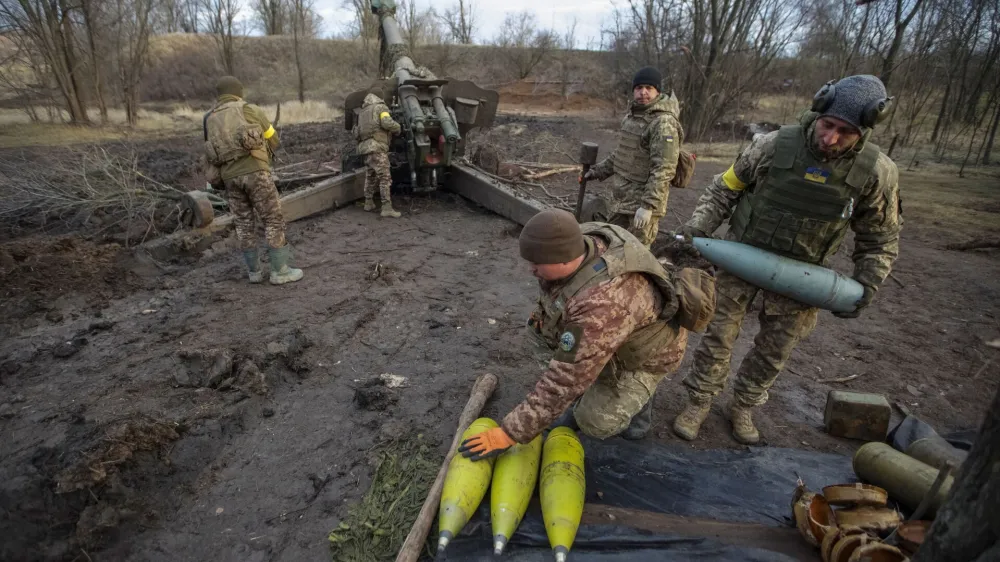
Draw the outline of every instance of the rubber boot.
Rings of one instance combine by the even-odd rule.
[[[393,209],[391,202],[387,201],[383,201],[381,208],[381,217],[386,218],[398,218],[402,215]]]
[[[638,440],[643,438],[647,435],[651,428],[652,422],[652,406],[655,392],[638,413],[633,416],[628,427],[620,435],[627,440]]]
[[[733,428],[733,437],[739,442],[746,445],[754,445],[758,443],[760,438],[759,432],[753,424],[751,412],[752,408],[741,405],[735,398],[730,403],[727,412]]]
[[[366,198],[364,204],[364,211],[369,212],[376,210],[376,206],[373,198]]]
[[[249,249],[243,251],[243,256],[248,269],[248,274],[249,282],[254,284],[263,282],[263,273],[260,267],[258,249]]]
[[[297,281],[303,278],[304,275],[301,269],[290,268],[287,264],[291,256],[290,245],[286,245],[280,248],[269,248],[270,270],[270,283],[274,285],[278,285]]]
[[[673,429],[676,435],[688,441],[694,440],[697,436],[701,426],[710,412],[711,400],[699,403],[692,400],[676,418],[673,425]]]

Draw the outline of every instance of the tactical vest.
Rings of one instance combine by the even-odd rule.
[[[782,126],[778,133],[773,160],[765,178],[750,192],[741,198],[729,223],[735,240],[809,263],[823,264],[836,253],[846,235],[852,215],[864,188],[875,177],[880,148],[869,142],[852,158],[823,163],[809,150],[803,125]]]
[[[388,146],[389,140],[389,133],[383,129],[381,125],[380,114],[386,110],[385,105],[376,103],[362,108],[359,116],[358,129],[358,134],[359,144],[372,139],[381,144]]]
[[[615,173],[632,182],[639,183],[644,183],[648,180],[651,165],[648,148],[642,146],[643,134],[654,121],[661,118],[667,118],[666,114],[659,112],[644,112],[628,115],[623,119],[613,160]]]
[[[563,320],[566,302],[581,291],[628,273],[644,273],[663,296],[663,307],[658,320],[632,333],[614,355],[618,362],[625,370],[637,370],[657,351],[667,345],[677,337],[679,327],[673,319],[679,305],[673,282],[665,269],[647,249],[626,230],[617,226],[601,223],[586,223],[581,225],[590,257],[555,295],[543,295],[539,302],[543,311],[540,335],[551,348],[555,348],[564,329]],[[596,245],[588,235],[601,237],[608,243],[607,250],[597,257]]]
[[[266,162],[270,159],[264,146],[263,134],[259,126],[249,123],[244,114],[245,101],[237,100],[221,104],[212,109],[205,117],[204,126],[206,155],[209,162],[218,167],[248,155]]]

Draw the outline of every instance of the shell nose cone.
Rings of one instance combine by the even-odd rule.
[[[503,554],[507,540],[503,535],[496,535],[494,538],[494,554],[499,555]]]
[[[443,553],[450,542],[452,537],[452,533],[448,531],[443,531],[439,537],[437,550],[438,554]]]

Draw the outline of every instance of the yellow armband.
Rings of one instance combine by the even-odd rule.
[[[269,139],[274,136],[276,132],[273,126],[269,126],[269,127],[266,132],[265,130],[264,135],[263,135],[265,139]]]
[[[735,173],[734,166],[731,166],[722,176],[723,181],[728,188],[733,191],[741,191],[746,188],[747,184],[740,180]]]

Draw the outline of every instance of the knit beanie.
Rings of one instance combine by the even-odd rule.
[[[585,254],[585,242],[579,225],[571,213],[560,209],[548,209],[533,216],[525,225],[519,237],[520,256],[533,264],[550,264],[567,263]]]
[[[640,85],[648,85],[654,87],[658,92],[661,90],[662,76],[660,72],[655,67],[644,67],[637,72],[634,77],[632,83],[632,89]]]
[[[216,85],[217,93],[219,96],[226,95],[231,95],[243,98],[244,96],[244,86],[235,76],[223,76],[218,81]]]
[[[820,115],[834,117],[855,126],[861,133],[865,133],[869,129],[864,126],[863,114],[866,107],[871,103],[887,97],[887,91],[881,80],[875,76],[869,75],[856,75],[843,78],[835,83],[835,96],[831,105]]]

